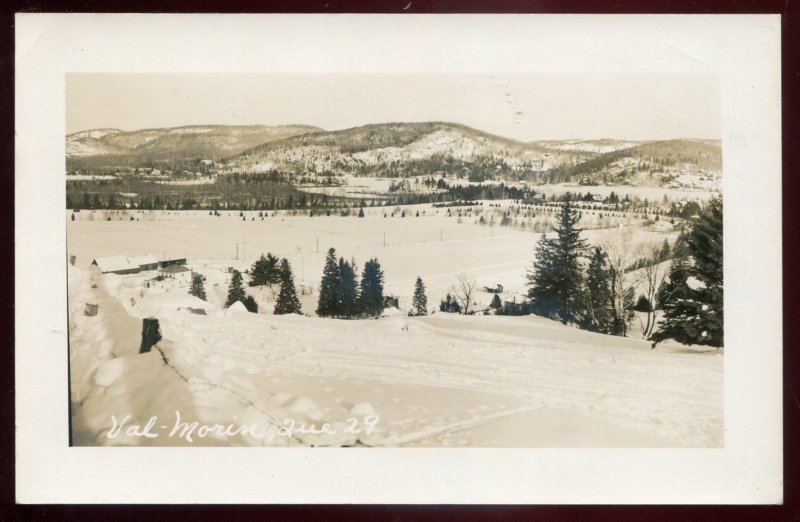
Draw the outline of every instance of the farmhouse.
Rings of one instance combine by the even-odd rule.
[[[192,277],[192,271],[184,266],[176,265],[171,265],[166,267],[159,269],[159,275],[168,278],[174,279],[183,282],[190,282]]]

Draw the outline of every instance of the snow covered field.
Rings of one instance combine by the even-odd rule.
[[[366,218],[287,216],[257,217],[258,212],[217,217],[198,212],[135,214],[141,221],[68,220],[68,250],[78,261],[69,271],[71,370],[74,443],[81,445],[299,445],[565,447],[715,447],[723,445],[723,358],[720,351],[703,351],[667,343],[652,350],[646,341],[593,334],[536,317],[464,316],[440,313],[414,319],[393,308],[381,320],[341,320],[271,315],[271,290],[248,289],[260,302],[260,314],[223,309],[229,266],[245,269],[263,252],[289,258],[298,284],[318,287],[325,250],[333,245],[344,258],[354,257],[359,265],[376,255],[385,271],[386,293],[400,296],[400,310],[408,309],[415,276],[421,275],[426,284],[429,308],[434,308],[461,272],[475,276],[479,287],[502,283],[508,296],[524,290],[524,274],[539,235],[506,227],[481,226],[446,216],[446,208],[405,207],[408,217],[383,217],[385,208],[366,208]],[[188,295],[187,288],[172,282],[144,289],[145,275],[93,275],[87,268],[95,256],[142,255],[188,257],[190,268],[207,276],[208,303]],[[163,337],[158,350],[138,355],[143,317],[158,317]],[[634,235],[636,242],[659,244],[666,234],[640,228]],[[313,315],[317,295],[300,296],[304,314]],[[96,317],[82,315],[86,302],[100,305]],[[492,294],[478,292],[478,304],[487,304]],[[596,241],[604,231],[591,231],[585,234]],[[205,309],[206,315],[191,314],[188,307]],[[236,429],[253,425],[249,434]]]

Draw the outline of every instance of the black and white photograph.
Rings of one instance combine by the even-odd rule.
[[[420,446],[537,447],[720,447],[723,443],[723,176],[718,82],[711,76],[549,75],[130,75],[74,74],[66,77],[66,193],[72,442],[76,445]]]
[[[17,493],[22,502],[570,504],[607,503],[774,503],[782,500],[780,16],[419,15],[28,15],[18,16],[16,50],[15,296]]]

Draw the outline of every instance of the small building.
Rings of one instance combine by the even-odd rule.
[[[391,308],[389,307],[399,308],[399,298],[396,296],[390,295],[386,295],[388,296],[384,296],[384,308]]]
[[[168,278],[183,282],[190,282],[192,278],[192,271],[184,266],[176,265],[172,265],[159,269],[159,275]]]
[[[156,258],[152,255],[146,255],[144,256],[139,256],[128,258],[130,264],[139,266],[141,271],[155,270],[159,268],[159,263]]]
[[[131,264],[125,256],[111,256],[109,257],[97,258],[92,261],[91,266],[97,266],[101,274],[112,273],[121,275],[128,274],[139,273],[141,269],[138,265]]]

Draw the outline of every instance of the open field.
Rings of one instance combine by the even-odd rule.
[[[365,218],[326,216],[319,217],[276,215],[260,219],[257,212],[245,212],[246,221],[242,219],[237,211],[223,212],[220,218],[201,211],[131,213],[141,221],[104,221],[100,211],[91,222],[87,211],[80,212],[80,219],[68,222],[68,251],[77,257],[77,267],[87,267],[95,257],[118,255],[130,256],[152,254],[158,257],[187,257],[191,266],[203,273],[202,264],[208,261],[223,262],[242,271],[250,267],[259,256],[268,252],[289,259],[297,282],[316,287],[319,283],[327,249],[334,246],[338,255],[348,259],[354,258],[361,268],[369,258],[377,257],[384,271],[386,293],[401,297],[401,309],[409,306],[415,278],[421,276],[426,286],[430,307],[447,293],[459,274],[475,276],[479,288],[502,284],[507,295],[524,291],[526,269],[531,263],[535,244],[541,235],[508,227],[476,225],[477,216],[463,218],[460,224],[453,207],[453,217],[447,217],[447,208],[433,208],[429,205],[404,206],[407,217],[401,219],[399,207],[365,208]],[[665,237],[674,242],[677,233],[636,227],[632,239],[634,243],[659,247]],[[589,230],[584,233],[589,241],[600,241],[615,230]],[[488,304],[491,294],[478,292],[478,304]],[[313,307],[304,307],[304,313],[313,313]]]

